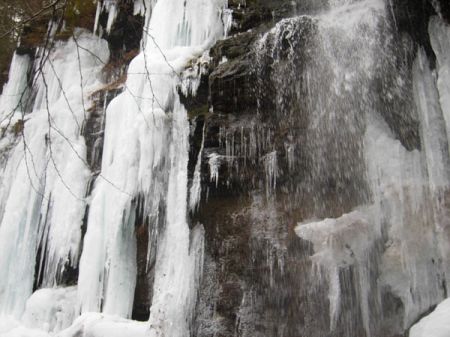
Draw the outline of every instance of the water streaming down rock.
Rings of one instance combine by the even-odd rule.
[[[389,2],[375,1],[333,1],[320,14],[300,16],[283,20],[256,42],[256,64],[254,68],[256,87],[252,90],[243,85],[242,108],[224,106],[222,102],[233,103],[224,95],[212,96],[219,110],[233,115],[219,131],[219,148],[214,148],[211,170],[216,186],[241,186],[250,191],[253,216],[243,207],[230,206],[235,213],[228,219],[234,226],[246,226],[250,233],[252,260],[247,262],[248,269],[258,271],[258,275],[251,271],[238,279],[218,273],[227,282],[219,296],[220,307],[230,305],[238,312],[238,335],[317,336],[388,336],[402,334],[421,314],[446,297],[447,237],[448,143],[445,125],[445,82],[433,73],[426,53],[407,35],[398,34]],[[220,64],[213,79],[227,93],[233,93],[233,82],[242,75],[239,60],[229,48],[231,59]],[[430,28],[440,76],[445,77],[445,58],[441,49],[447,45],[447,25],[437,17],[431,19]],[[303,247],[288,235],[279,235],[295,215],[301,223],[295,231],[305,241]],[[238,240],[245,235],[223,232],[224,240],[231,240],[222,249],[248,249]],[[276,189],[272,191],[274,174],[266,159],[276,153],[277,161]],[[228,304],[226,291],[244,299],[238,304]],[[224,254],[231,261],[246,254],[221,253],[219,248],[210,254]],[[256,199],[263,188],[270,192],[266,202]],[[329,319],[319,316],[325,306],[329,308]],[[286,289],[286,284],[292,285],[297,277],[298,290]],[[203,219],[220,222],[204,210]],[[313,267],[302,259],[310,253]],[[236,271],[225,263],[221,266],[231,273]],[[324,291],[328,296],[315,297]],[[314,243],[311,252],[307,242]],[[440,26],[439,34],[432,30]],[[226,43],[220,46],[228,52]]]
[[[425,52],[419,49],[410,74],[412,83],[408,84],[403,77],[397,77],[390,85],[386,69],[398,59],[394,52],[387,51],[384,56],[375,56],[378,48],[394,48],[395,40],[389,41],[389,27],[382,28],[386,25],[383,2],[357,2],[340,8],[340,13],[348,11],[341,21],[335,17],[330,22],[332,27],[342,33],[337,39],[341,44],[329,49],[340,58],[330,57],[333,70],[331,77],[337,96],[332,100],[333,104],[346,103],[349,110],[342,113],[345,117],[344,126],[357,127],[356,132],[365,138],[352,138],[361,141],[359,148],[366,158],[367,178],[370,195],[367,204],[370,208],[362,210],[365,226],[357,225],[367,241],[354,237],[355,230],[346,231],[359,222],[347,219],[350,214],[335,220],[325,220],[319,224],[298,225],[297,232],[301,237],[314,243],[315,261],[329,273],[331,329],[340,323],[341,290],[346,287],[339,272],[353,267],[356,280],[349,285],[356,288],[356,297],[360,305],[361,318],[366,336],[390,333],[399,333],[411,325],[418,316],[446,296],[445,272],[448,267],[447,259],[437,245],[438,240],[447,248],[448,242],[443,243],[439,236],[446,232],[448,221],[443,203],[448,189],[448,142],[443,115],[436,86],[436,81],[430,70]],[[403,118],[419,121],[420,150],[411,149],[411,139],[404,138],[398,129],[406,125],[392,126],[389,108],[397,100],[402,100],[401,95],[412,89],[415,106],[408,105],[410,110],[403,110]],[[378,320],[377,315],[387,312],[387,296],[393,296],[401,300],[403,312],[400,316],[402,325],[385,318],[385,330],[393,327],[394,331],[381,331],[373,324]],[[383,92],[370,93],[378,78],[386,83]],[[353,113],[363,118],[360,124],[347,120]],[[336,43],[329,32],[321,41]],[[365,52],[352,53],[351,49],[359,45]],[[341,146],[338,156],[345,155],[347,148]],[[340,258],[340,254],[351,254],[351,262],[345,258]],[[342,34],[347,29],[360,36]],[[373,94],[387,95],[379,101]],[[336,139],[336,135],[329,131],[324,135],[332,135],[330,139]],[[329,221],[337,222],[328,229]],[[383,119],[391,122],[389,127]],[[345,224],[341,231],[339,223]],[[352,96],[358,100],[352,103]],[[366,234],[362,228],[369,228]],[[323,23],[319,22],[319,32]],[[328,149],[321,144],[320,149]],[[375,277],[379,282],[373,283]],[[325,247],[319,246],[326,242]]]
[[[314,243],[314,260],[328,272],[331,330],[343,321],[340,312],[343,288],[354,286],[361,316],[361,322],[367,336],[374,334],[399,333],[412,324],[418,316],[446,296],[445,272],[448,268],[445,255],[441,255],[436,243],[439,239],[438,233],[445,232],[448,221],[443,214],[442,199],[448,188],[448,141],[435,80],[431,74],[426,54],[419,49],[412,68],[412,87],[401,77],[397,77],[392,84],[386,71],[399,57],[389,50],[382,56],[375,54],[378,48],[394,48],[396,42],[391,38],[383,1],[362,1],[337,5],[331,13],[318,18],[319,43],[325,47],[322,56],[332,67],[328,80],[331,84],[331,92],[336,94],[330,101],[333,105],[329,111],[323,91],[315,90],[312,79],[307,85],[310,97],[317,93],[319,105],[316,111],[321,115],[313,129],[325,131],[311,144],[319,144],[318,148],[311,151],[315,161],[327,158],[312,171],[321,172],[320,168],[329,166],[328,160],[336,152],[339,163],[351,162],[353,167],[348,171],[354,179],[356,164],[366,162],[369,196],[366,202],[357,195],[355,206],[367,204],[370,209],[363,209],[363,222],[347,219],[349,215],[315,224],[301,225],[296,230],[301,237]],[[411,149],[411,141],[398,131],[406,125],[393,126],[390,105],[399,109],[397,100],[402,101],[401,95],[412,89],[415,105],[408,104],[409,110],[402,110],[404,119],[418,120],[420,125],[421,151]],[[386,294],[391,294],[400,299],[403,307],[403,324],[393,328],[398,331],[382,332],[374,324],[379,314],[386,312]],[[341,144],[334,150],[323,141],[335,142],[346,127],[345,139],[351,147]],[[353,268],[355,280],[345,286],[341,272]],[[356,224],[366,241],[354,237],[355,231],[350,229]],[[382,92],[372,92],[378,78],[384,87]],[[329,172],[347,172],[338,168],[324,171],[318,177],[324,177]],[[395,136],[382,119],[389,120]],[[332,152],[323,157],[319,154],[325,149]],[[315,73],[317,64],[306,70]],[[331,128],[323,129],[329,119]],[[344,104],[345,110],[339,111],[339,104]],[[351,260],[340,256],[350,254]],[[327,28],[339,32],[337,36]],[[328,229],[330,221],[336,222]],[[325,247],[318,246],[326,241]],[[352,196],[357,191],[349,191]],[[339,223],[345,224],[341,230]],[[387,96],[377,98],[378,94]],[[338,123],[341,116],[343,124]],[[319,60],[319,66],[325,61]]]

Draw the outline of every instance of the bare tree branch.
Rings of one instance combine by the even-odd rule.
[[[66,4],[67,0],[55,0],[49,4],[44,6],[38,11],[30,16],[30,17],[22,19],[17,22],[17,25],[12,27],[12,28],[0,35],[0,39],[1,39],[9,35],[14,31],[16,30],[18,26],[22,27],[22,26],[35,20],[45,14],[46,14],[46,12],[50,10],[54,11],[58,9],[63,9]],[[62,2],[64,2],[62,6],[58,8],[57,5],[61,3]]]

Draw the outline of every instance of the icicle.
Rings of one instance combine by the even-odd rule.
[[[211,181],[215,181],[216,185],[216,187],[218,186],[219,178],[219,172],[221,156],[216,153],[212,153],[207,157],[209,158],[208,162],[210,170],[210,179]]]
[[[108,18],[106,28],[107,33],[110,34],[113,26],[118,14],[117,0],[105,0],[104,4],[103,5],[105,9],[108,14]]]
[[[20,55],[14,54],[9,73],[9,80],[5,85],[1,96],[0,97],[0,117],[1,127],[5,127],[12,118],[16,111],[22,112],[25,108],[28,96],[27,74],[30,67],[30,57],[27,55]]]
[[[95,20],[93,31],[94,34],[98,33],[97,32],[99,21],[100,16],[102,9],[101,3],[99,0],[97,3],[97,7],[96,11]]]
[[[193,181],[191,187],[189,195],[189,207],[191,211],[195,211],[200,201],[201,197],[201,171],[203,151],[204,147],[205,134],[206,122],[203,127],[202,134],[202,141],[194,171]]]
[[[273,151],[262,158],[264,165],[266,177],[266,191],[268,196],[275,191],[276,187],[276,183],[278,176],[279,172],[278,171],[278,167],[277,152]]]
[[[437,59],[437,70],[438,72],[437,87],[439,91],[439,99],[445,123],[447,134],[447,141],[450,142],[450,26],[446,24],[440,19],[437,16],[430,19],[429,28],[430,40]]]
[[[225,8],[223,11],[224,32],[224,37],[227,38],[230,31],[232,27],[233,23],[233,10],[228,8]]]

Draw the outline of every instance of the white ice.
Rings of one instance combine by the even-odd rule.
[[[25,311],[21,319],[21,320],[26,328],[42,330],[49,333],[56,333],[65,329],[72,325],[73,322],[78,315],[76,309],[77,290],[75,286],[71,287],[63,288],[46,288],[38,290],[27,300]]]
[[[192,88],[194,72],[190,72],[189,81],[183,81],[186,77],[182,74],[189,64],[195,63],[215,41],[223,35],[222,13],[224,6],[222,1],[191,0],[186,2],[179,0],[159,0],[151,11],[151,17],[144,31],[142,52],[131,62],[124,92],[113,100],[107,108],[104,149],[101,176],[96,182],[91,204],[83,253],[80,263],[79,288],[79,305],[82,312],[98,311],[126,318],[130,316],[133,303],[136,269],[136,241],[134,231],[135,198],[141,194],[145,199],[144,213],[151,219],[158,219],[160,203],[165,202],[166,222],[158,239],[153,298],[150,318],[151,334],[155,336],[166,335],[175,337],[188,335],[190,314],[195,301],[198,272],[202,262],[203,232],[201,228],[190,231],[187,222],[188,179],[187,174],[189,124],[186,111],[178,99],[177,86]],[[156,221],[149,226],[157,230]]]
[[[30,69],[30,57],[27,55],[22,55],[14,54],[10,68],[8,82],[4,85],[2,93],[0,96],[0,125],[2,128],[6,126],[9,116],[16,111],[22,111],[27,101],[28,95],[27,78],[27,74]]]
[[[2,183],[2,215],[0,229],[0,246],[2,250],[0,257],[0,267],[2,274],[0,281],[0,315],[12,315],[20,317],[25,307],[26,300],[31,294],[35,272],[38,244],[41,244],[42,251],[39,269],[45,286],[53,286],[66,265],[76,266],[78,262],[81,234],[81,227],[86,205],[85,196],[87,183],[90,173],[85,161],[86,147],[81,132],[81,127],[88,113],[89,104],[89,95],[103,84],[99,80],[99,73],[109,56],[108,48],[106,42],[82,31],[76,31],[75,35],[80,46],[91,50],[92,54],[81,49],[77,50],[77,45],[72,38],[67,42],[57,42],[47,61],[43,65],[43,70],[36,75],[34,88],[36,95],[32,112],[24,116],[25,124],[23,133],[9,155],[8,163],[2,171],[2,176],[9,178]],[[22,67],[22,77],[27,70],[26,67]],[[41,60],[39,56],[36,61],[36,67]]]
[[[439,92],[440,105],[443,113],[447,134],[447,138],[450,139],[450,25],[446,24],[443,20],[438,17],[433,17],[430,19],[429,28],[430,40],[437,59],[437,85]]]
[[[450,337],[450,299],[447,299],[438,305],[436,309],[432,313],[428,315],[423,318],[411,328],[409,333],[409,337]]]
[[[314,254],[311,258],[313,262],[315,271],[317,276],[320,281],[322,280],[322,269],[326,274],[326,279],[329,284],[330,315],[331,329],[335,329],[341,309],[341,285],[339,279],[339,271],[350,266],[354,266],[357,273],[359,290],[361,294],[360,304],[363,317],[363,323],[369,336],[370,333],[369,325],[368,288],[367,268],[370,262],[369,256],[379,235],[376,230],[376,228],[371,221],[371,212],[370,208],[345,214],[338,219],[327,219],[320,221],[303,223],[298,225],[295,230],[296,234],[303,239],[309,241],[313,244]]]

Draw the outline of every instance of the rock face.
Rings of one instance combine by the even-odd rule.
[[[437,3],[422,1],[391,1],[384,18],[379,20],[372,34],[366,26],[348,47],[346,37],[334,37],[328,42],[319,37],[327,28],[316,13],[326,8],[326,2],[247,1],[246,3],[230,2],[234,21],[228,38],[217,43],[211,50],[212,62],[208,74],[203,80],[201,95],[195,99],[194,111],[202,106],[211,113],[196,117],[198,129],[205,127],[202,174],[203,198],[198,210],[192,217],[192,223],[202,222],[206,231],[206,256],[203,285],[197,312],[196,336],[356,336],[407,336],[409,307],[396,292],[379,284],[385,273],[379,259],[385,259],[389,237],[386,233],[374,239],[367,257],[369,265],[367,283],[361,284],[362,267],[355,264],[340,268],[337,274],[340,300],[339,311],[333,323],[327,309],[333,306],[329,288],[334,286],[317,278],[310,257],[315,253],[311,244],[293,233],[297,223],[313,218],[338,218],[354,209],[374,202],[374,191],[367,179],[366,152],[366,112],[375,109],[396,140],[408,151],[421,151],[423,143],[420,119],[414,96],[413,64],[420,48],[425,50],[433,67],[435,59],[428,32],[429,18],[436,13]],[[357,77],[349,80],[351,93],[336,92],[332,78],[335,74],[334,62],[342,62],[342,57],[348,59],[347,69],[355,71]],[[367,49],[384,50],[385,56],[374,58],[369,75],[362,56],[352,52]],[[446,287],[438,284],[436,301],[446,296]],[[439,12],[446,19],[449,6],[441,1]],[[424,313],[436,303],[420,304]],[[302,16],[276,25],[281,19]],[[326,113],[318,118],[313,115],[322,109]]]

